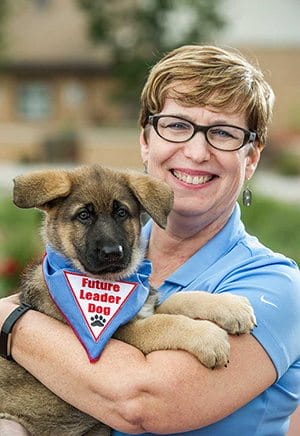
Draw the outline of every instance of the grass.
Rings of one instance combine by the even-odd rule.
[[[39,231],[41,219],[41,213],[35,209],[22,210],[14,206],[10,199],[4,199],[0,198],[0,297],[14,291],[18,285],[21,273],[25,266],[33,259],[41,256],[43,248]],[[299,229],[300,217],[300,206],[283,203],[259,196],[255,193],[252,207],[246,208],[241,205],[242,213],[242,217],[248,232],[257,236],[260,241],[275,251],[280,252],[294,259],[300,265],[300,233]]]

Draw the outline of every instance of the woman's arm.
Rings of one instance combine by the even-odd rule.
[[[158,373],[147,387],[149,391],[140,397],[136,407],[137,417],[141,415],[140,424],[147,431],[162,433],[182,432],[203,427],[215,422],[230,414],[244,405],[263,391],[275,381],[276,373],[274,366],[265,351],[252,335],[242,335],[237,337],[230,336],[231,351],[230,362],[227,368],[210,370],[199,364],[194,357],[184,352],[173,352],[169,351],[151,353],[147,358],[152,374]],[[259,371],[256,363],[259,362]]]
[[[259,343],[250,334],[230,338],[231,346],[231,357],[229,367],[218,370],[209,370],[203,366],[192,356],[185,352],[177,351],[160,351],[149,354],[146,358],[135,348],[116,340],[110,340],[96,364],[90,364],[83,348],[69,327],[38,312],[28,311],[17,323],[14,328],[12,342],[12,352],[14,359],[58,395],[76,407],[115,428],[130,433],[147,431],[161,433],[179,432],[204,426],[223,418],[249,401],[274,382],[276,374],[273,364]],[[4,321],[3,313],[12,311],[15,306],[10,302],[1,301],[0,306],[0,325]],[[257,361],[261,363],[257,373]]]

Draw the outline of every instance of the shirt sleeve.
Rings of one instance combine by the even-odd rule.
[[[215,292],[229,292],[247,297],[252,305],[257,319],[257,327],[254,328],[253,333],[254,337],[258,340],[270,357],[276,369],[278,378],[280,378],[293,363],[300,359],[300,273],[295,264],[273,259],[267,263],[265,259],[252,259],[251,263],[238,268],[227,276],[218,287]]]

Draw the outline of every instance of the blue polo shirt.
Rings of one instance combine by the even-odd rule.
[[[300,272],[295,262],[265,247],[255,237],[248,235],[240,219],[240,209],[237,204],[233,213],[223,229],[212,239],[189,259],[165,281],[159,289],[162,302],[173,293],[188,290],[204,290],[210,293],[218,293],[229,292],[247,297],[253,306],[257,320],[257,326],[252,333],[269,355],[277,371],[277,379],[274,384],[253,400],[227,417],[207,427],[184,433],[186,435],[215,436],[282,436],[286,434],[289,424],[289,416],[296,409],[300,396]],[[152,223],[148,222],[142,231],[147,241],[150,235]],[[125,433],[114,431],[113,436],[125,436]],[[257,371],[259,372],[259,362],[257,362]]]

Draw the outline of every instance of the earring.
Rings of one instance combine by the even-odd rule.
[[[248,186],[244,189],[242,196],[242,201],[244,206],[249,207],[251,206],[252,202],[252,192]]]
[[[148,174],[148,163],[146,160],[144,163],[143,161],[144,174]]]

